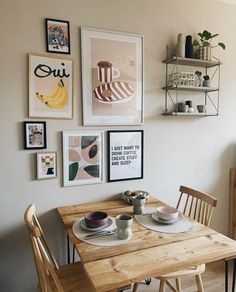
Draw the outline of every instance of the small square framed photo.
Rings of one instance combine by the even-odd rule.
[[[70,22],[66,21],[51,19],[45,19],[46,31],[46,46],[47,52],[65,54],[70,54],[70,30],[69,23]]]
[[[32,121],[28,122],[28,121],[23,123],[24,125],[24,149],[46,149],[47,145],[46,144],[46,122],[38,121]]]
[[[57,153],[55,152],[40,152],[38,153],[37,154],[37,179],[46,179],[55,178],[57,175],[57,169],[56,171],[57,165]]]

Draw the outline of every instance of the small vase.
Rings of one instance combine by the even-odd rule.
[[[193,50],[192,37],[193,36],[189,35],[186,37],[185,52],[185,57],[188,58],[193,58]]]
[[[178,35],[176,47],[176,56],[179,57],[183,57],[184,59],[185,55],[185,43],[183,35],[183,33],[182,33],[178,34]]]
[[[203,87],[210,87],[211,85],[211,80],[210,79],[208,80],[204,80],[203,83]]]

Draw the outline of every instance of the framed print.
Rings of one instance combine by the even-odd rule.
[[[42,55],[30,54],[29,57],[29,116],[32,117],[57,118],[71,119],[73,115],[73,63],[72,59],[52,57],[47,55]]]
[[[55,178],[57,175],[57,170],[56,172],[57,164],[57,156],[56,152],[40,152],[38,153],[37,154],[37,179],[44,179]]]
[[[45,19],[46,31],[46,42],[47,48],[46,46],[47,52],[48,52],[64,54],[70,54],[70,30],[69,23],[70,22],[66,21],[51,19]]]
[[[75,131],[69,132],[65,131],[63,134],[63,166],[64,186],[70,186],[90,184],[100,183],[103,182],[103,132],[85,132]]]
[[[46,149],[47,146],[46,141],[46,122],[38,121],[28,121],[23,123],[24,127],[24,149]]]
[[[82,56],[82,68],[83,108],[84,125],[139,125],[143,123],[143,37],[139,35],[81,27],[81,34]]]
[[[108,131],[108,182],[125,180],[142,179],[143,177],[143,130],[129,130],[125,131]]]

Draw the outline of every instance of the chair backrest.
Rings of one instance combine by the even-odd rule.
[[[63,292],[63,289],[61,285],[57,275],[56,270],[59,269],[58,265],[54,257],[50,251],[45,237],[42,229],[37,218],[35,213],[36,209],[35,210],[35,205],[31,204],[26,210],[24,216],[25,223],[29,232],[35,263],[39,280],[40,286],[42,292],[51,292],[53,287],[56,287],[59,292]]]
[[[209,226],[213,211],[217,204],[217,199],[209,195],[190,188],[185,186],[180,186],[180,191],[181,193],[176,208],[178,209],[184,214],[193,219],[206,226]]]

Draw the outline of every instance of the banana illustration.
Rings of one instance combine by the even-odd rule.
[[[40,92],[36,92],[36,94],[37,98],[38,98],[49,107],[54,109],[58,109],[62,108],[67,104],[68,98],[68,93],[66,88],[64,85],[63,80],[60,80],[57,84],[57,85],[53,92],[49,95],[43,94],[38,93]]]

